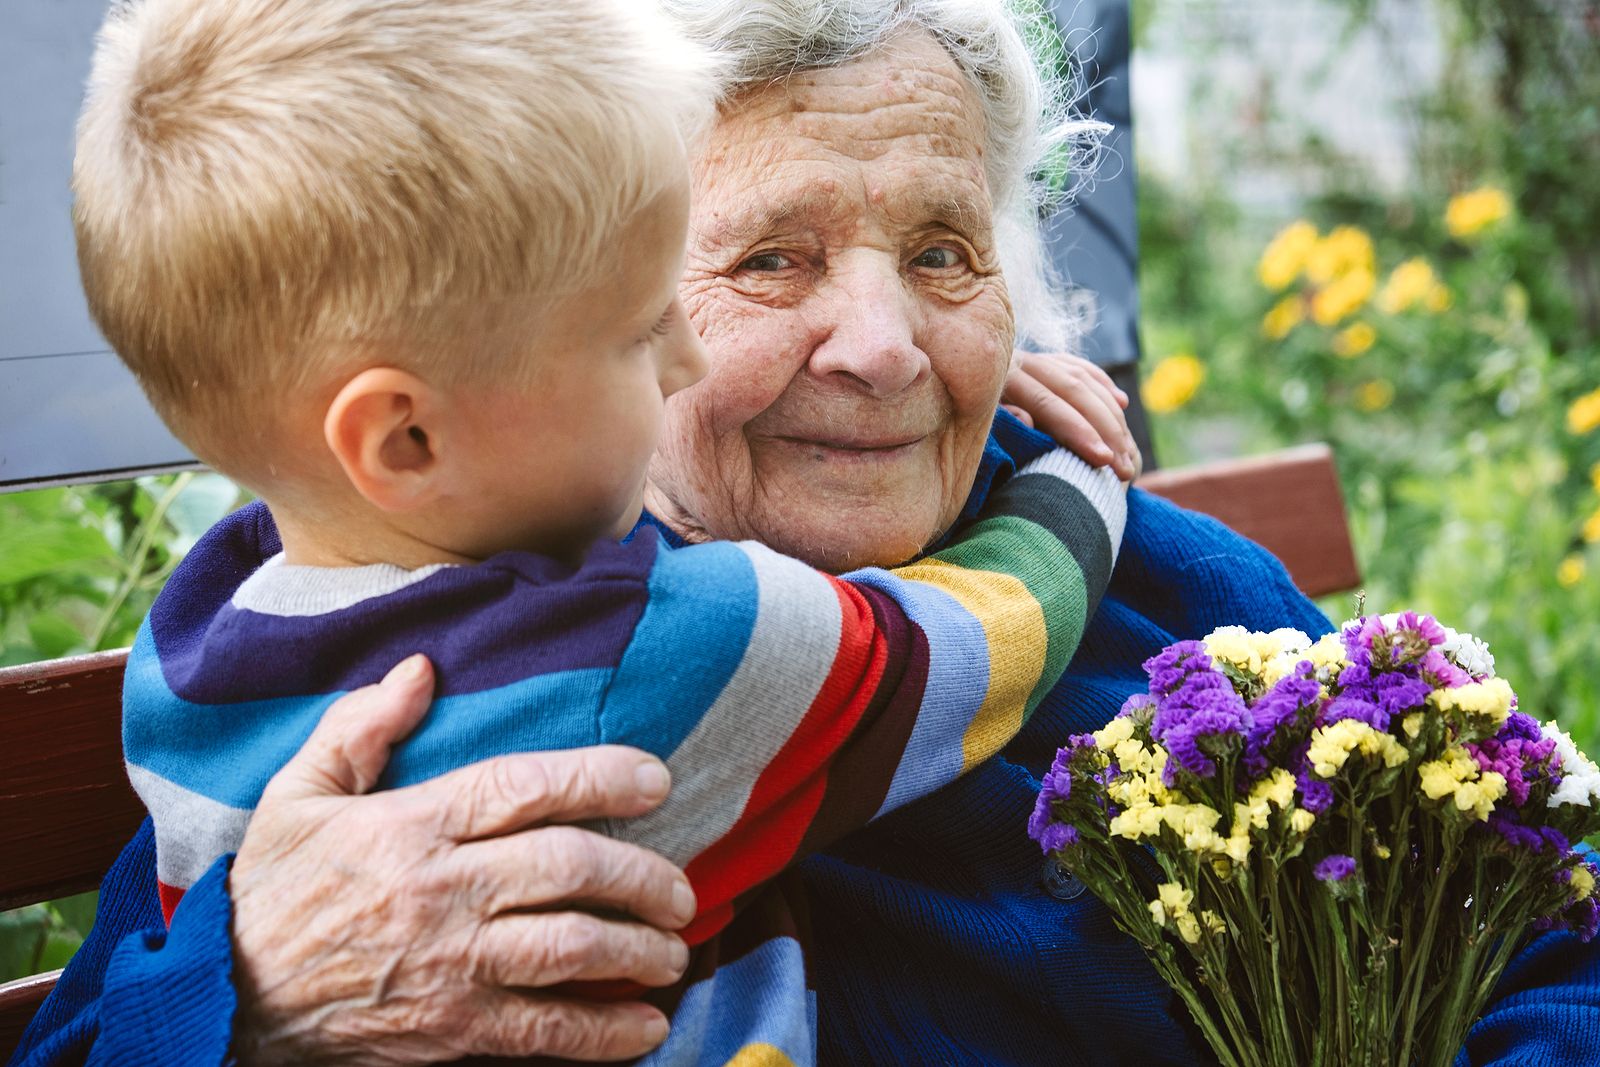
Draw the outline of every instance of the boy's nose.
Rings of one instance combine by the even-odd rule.
[[[661,370],[660,381],[663,396],[667,397],[698,382],[707,374],[709,367],[709,356],[706,347],[688,317],[680,308],[674,317],[676,324],[674,337]]]

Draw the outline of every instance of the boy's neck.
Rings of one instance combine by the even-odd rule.
[[[269,503],[282,542],[285,563],[291,565],[325,567],[346,567],[387,564],[410,570],[434,564],[471,564],[479,561],[382,522],[364,521],[364,516],[349,516],[311,518]]]

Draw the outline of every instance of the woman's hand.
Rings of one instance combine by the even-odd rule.
[[[477,1054],[610,1060],[641,1055],[664,1040],[668,1022],[657,1009],[640,1003],[591,1003],[534,992],[573,979],[628,979],[654,987],[672,983],[686,967],[687,949],[673,931],[692,919],[695,900],[683,873],[655,854],[566,824],[576,820],[639,815],[664,799],[669,783],[665,766],[645,753],[617,746],[493,758],[412,787],[369,795],[395,744],[419,723],[431,699],[434,678],[428,661],[417,655],[399,665],[379,684],[351,693],[331,707],[300,753],[269,782],[230,873],[238,1012],[234,1049],[244,1063],[425,1063]]]
[[[1124,415],[1130,399],[1099,366],[1078,356],[1018,352],[1008,375],[1001,398],[1003,406],[1022,421],[1055,439],[1061,445],[1095,466],[1109,465],[1122,480],[1132,482],[1142,472],[1142,459]]]

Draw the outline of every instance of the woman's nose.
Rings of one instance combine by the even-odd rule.
[[[914,323],[916,309],[895,264],[873,264],[833,275],[825,292],[823,312],[830,320],[825,340],[813,350],[809,363],[811,372],[820,377],[842,375],[875,396],[892,396],[910,387],[932,371],[927,355],[916,345]]]

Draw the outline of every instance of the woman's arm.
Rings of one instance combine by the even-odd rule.
[[[671,933],[693,914],[693,897],[681,872],[652,853],[557,823],[643,813],[664,797],[669,779],[659,762],[639,752],[612,747],[491,759],[417,787],[365,796],[395,744],[424,714],[432,691],[432,671],[423,660],[341,700],[267,790],[235,861],[225,857],[187,894],[167,931],[155,892],[153,836],[148,821],[106,877],[94,928],[30,1028],[13,1062],[17,1065],[179,1063],[313,1063],[418,1063],[478,1054],[606,1060],[643,1054],[664,1039],[666,1020],[651,1006],[530,997],[523,991],[579,977],[613,977],[659,986],[677,978],[687,957],[681,940]],[[565,909],[573,901],[640,917],[638,923]]]

